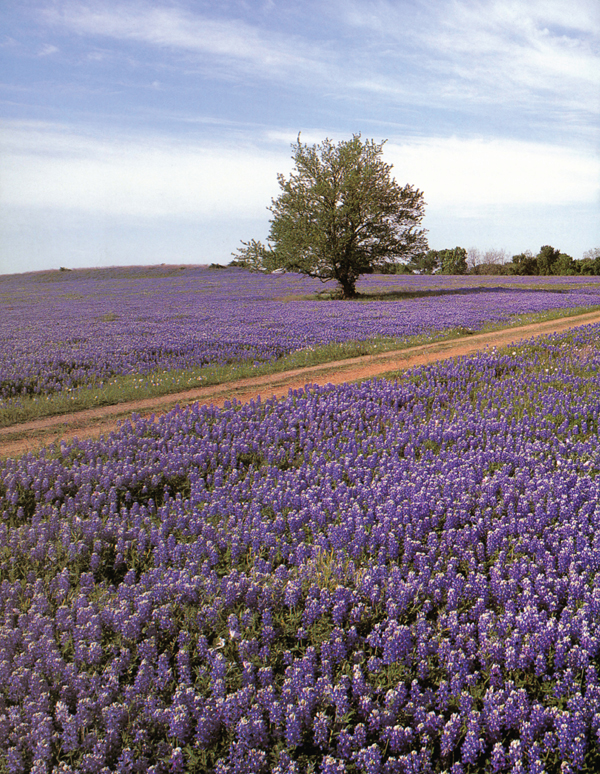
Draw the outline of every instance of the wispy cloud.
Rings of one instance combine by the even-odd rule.
[[[38,55],[43,57],[44,56],[48,56],[57,53],[59,50],[59,48],[51,44],[45,44],[39,52]]]
[[[293,74],[299,76],[308,73],[325,75],[327,52],[299,36],[263,30],[240,19],[221,18],[206,15],[175,6],[160,7],[145,2],[108,4],[104,3],[85,4],[70,2],[46,11],[45,18],[54,24],[85,36],[100,36],[143,43],[212,60],[231,74],[243,68],[244,76],[248,77],[248,68],[269,78],[283,79]]]
[[[493,205],[563,205],[580,203],[593,204],[600,199],[600,158],[592,153],[548,143],[515,140],[506,138],[414,137],[404,139],[392,133],[392,138],[384,144],[383,157],[386,162],[393,164],[393,173],[401,184],[409,183],[423,190],[429,205],[450,208],[454,210],[467,207],[471,213],[478,207]],[[295,143],[298,134],[292,131],[272,130],[266,132],[266,138],[275,145]],[[310,145],[322,142],[325,132],[314,129],[300,135],[301,141]],[[347,138],[333,137],[334,142]]]
[[[494,121],[499,111],[504,111],[504,121],[513,120],[513,132],[526,123],[543,135],[544,129],[570,132],[572,140],[594,141],[593,121],[600,111],[600,7],[595,0],[495,0],[377,0],[323,0],[318,8],[309,1],[306,12],[322,21],[322,33],[310,36],[315,26],[277,24],[286,16],[280,8],[234,16],[230,2],[220,16],[215,4],[196,4],[133,2],[74,2],[67,0],[47,10],[44,17],[56,27],[86,38],[145,44],[151,52],[161,51],[161,65],[218,79],[236,80],[255,92],[258,80],[276,87],[294,85],[310,100],[357,100],[368,113],[370,103],[393,109],[442,110],[454,116],[477,116],[480,121]]]
[[[478,105],[508,105],[529,113],[539,110],[545,103],[554,113],[558,110],[578,110],[590,114],[600,112],[600,7],[595,0],[579,0],[568,4],[560,0],[493,0],[483,3],[472,0],[423,0],[411,4],[381,0],[367,4],[350,1],[339,6],[348,27],[365,31],[365,38],[384,51],[389,66],[384,70],[376,53],[370,76],[358,84],[364,88],[401,97],[407,93],[407,82],[412,96],[421,103],[452,105],[456,108]],[[409,64],[411,74],[407,80],[402,66]],[[414,92],[415,77],[420,90],[420,96]]]
[[[429,41],[432,46],[435,42],[449,57],[457,57],[457,72],[463,77],[473,79],[479,77],[486,83],[495,78],[497,89],[518,87],[556,93],[567,97],[572,88],[577,87],[572,97],[575,102],[590,95],[588,89],[596,89],[600,84],[600,59],[590,39],[598,35],[597,13],[593,14],[586,3],[560,4],[546,0],[542,3],[535,0],[506,2],[500,0],[485,4],[467,2],[452,4],[452,12],[442,15],[440,25]],[[464,58],[470,55],[470,62]]]

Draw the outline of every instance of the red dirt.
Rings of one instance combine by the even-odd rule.
[[[576,327],[600,322],[600,311],[486,333],[477,333],[464,338],[432,343],[406,349],[346,359],[270,375],[248,378],[213,386],[196,388],[178,393],[61,415],[0,428],[0,457],[16,457],[29,451],[35,451],[56,441],[99,437],[117,429],[119,423],[135,413],[143,416],[164,413],[178,405],[182,406],[197,402],[221,407],[227,401],[246,402],[260,395],[262,399],[287,396],[289,390],[302,388],[307,384],[338,384],[366,379],[442,360],[471,354],[481,350],[511,345],[534,336],[561,332]]]

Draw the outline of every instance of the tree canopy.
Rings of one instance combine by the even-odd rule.
[[[432,249],[425,253],[418,255],[411,259],[408,268],[413,271],[423,274],[431,274],[440,272],[444,274],[466,274],[468,270],[467,261],[467,249],[458,246],[453,249],[435,250]]]
[[[443,274],[467,274],[467,249],[458,246],[453,249],[448,249],[440,251],[439,252],[441,263],[441,270]]]
[[[423,193],[410,185],[400,186],[391,176],[392,167],[381,159],[384,142],[363,141],[358,133],[352,139],[334,144],[329,138],[320,144],[310,146],[298,140],[292,147],[295,166],[289,178],[278,174],[281,192],[269,209],[273,213],[267,247],[254,240],[243,244],[238,256],[256,266],[262,263],[265,268],[284,267],[325,281],[336,280],[345,299],[356,295],[356,280],[363,274],[388,269],[392,265],[427,252],[426,230],[419,227],[424,215]]]
[[[545,245],[540,248],[540,252],[535,257],[529,251],[512,256],[512,264],[507,267],[511,273],[519,275],[574,275],[578,273],[588,273],[585,269],[584,262],[577,262],[572,257],[549,245]]]

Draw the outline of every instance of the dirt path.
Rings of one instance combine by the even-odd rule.
[[[233,399],[245,402],[260,395],[262,399],[287,396],[289,390],[301,388],[308,384],[337,384],[364,379],[437,361],[471,354],[480,350],[509,345],[537,335],[561,332],[575,327],[600,322],[600,311],[486,333],[479,333],[448,341],[436,342],[406,349],[347,359],[265,376],[248,378],[223,384],[197,388],[174,394],[45,418],[0,429],[0,457],[15,457],[30,451],[34,451],[61,439],[69,440],[99,437],[116,429],[119,423],[135,413],[145,416],[167,412],[177,405],[182,406],[197,402],[219,406]]]

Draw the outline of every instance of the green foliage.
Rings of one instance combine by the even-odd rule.
[[[482,256],[477,248],[471,248],[467,255],[468,273],[475,275],[491,275],[500,276],[512,274],[510,264],[506,262],[508,257],[504,249],[489,249]]]
[[[481,276],[505,276],[513,273],[510,264],[502,264],[489,262],[485,262],[475,266],[468,272],[471,274]]]
[[[535,257],[528,251],[512,256],[512,264],[509,265],[510,273],[523,276],[528,275],[535,275],[548,276],[552,275],[571,276],[579,273],[588,274],[595,274],[596,265],[593,259],[589,261],[575,261],[572,257],[549,245],[540,247],[540,251]],[[600,261],[598,261],[598,271],[600,274]]]
[[[409,264],[401,263],[388,263],[380,265],[373,273],[388,275],[411,275],[413,272]]]
[[[359,134],[336,145],[328,139],[318,145],[309,146],[298,141],[292,145],[295,167],[288,180],[281,174],[277,177],[282,192],[269,209],[273,214],[267,247],[252,239],[239,250],[244,259],[267,269],[270,262],[275,267],[284,267],[325,281],[336,280],[345,299],[356,295],[355,284],[360,275],[378,270],[389,270],[390,265],[404,261],[427,250],[426,230],[419,228],[424,212],[423,193],[409,185],[399,186],[391,177],[391,167],[381,159],[384,142],[362,141]]]
[[[408,265],[411,270],[421,274],[425,274],[429,275],[434,273],[440,269],[439,251],[434,250],[430,250],[425,253],[418,254],[412,257]]]
[[[538,271],[537,273],[544,276],[554,274],[554,267],[560,255],[560,251],[549,245],[545,245],[540,248],[540,251],[536,258]]]
[[[467,273],[467,250],[458,246],[453,249],[448,249],[439,251],[439,257],[441,265],[441,272],[444,274],[461,275]]]
[[[563,276],[572,276],[578,274],[577,268],[578,268],[573,258],[565,253],[560,253],[553,266],[553,274]]]
[[[529,250],[522,253],[512,256],[511,272],[516,275],[523,276],[538,275],[538,269],[537,260]]]
[[[600,275],[600,248],[594,248],[585,252],[581,261],[576,262],[578,265],[579,273],[586,275],[592,275],[596,276]]]
[[[262,242],[252,239],[247,242],[242,241],[242,247],[237,249],[236,258],[228,265],[246,268],[252,271],[271,272],[284,267],[284,266],[277,253],[272,249],[266,246]]]
[[[451,275],[462,275],[467,273],[467,249],[458,246],[453,249],[433,250],[415,256],[409,264],[409,268],[421,274],[428,274],[441,273]]]

